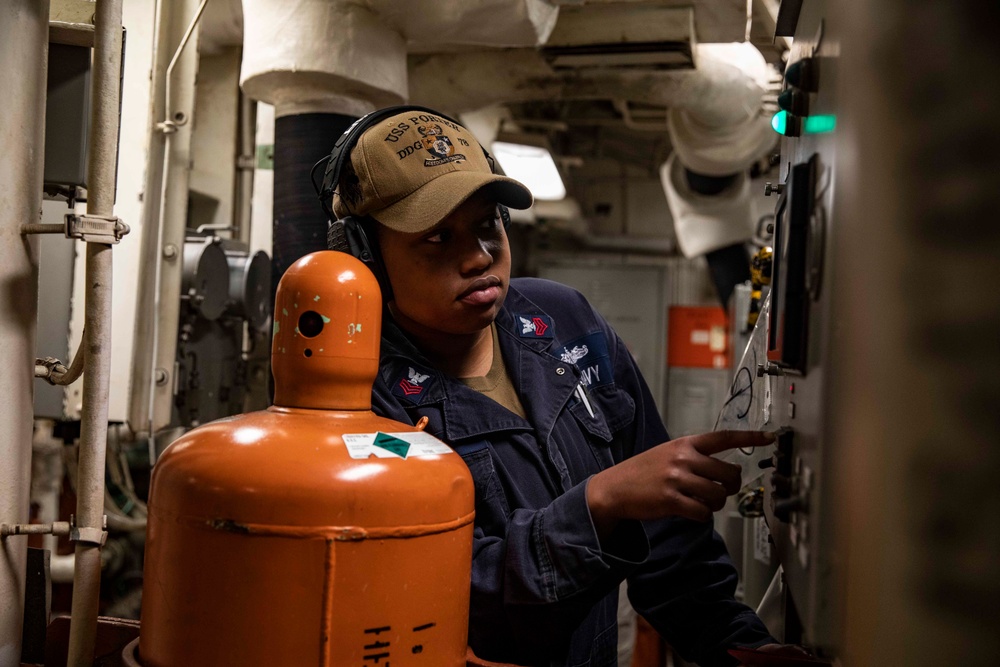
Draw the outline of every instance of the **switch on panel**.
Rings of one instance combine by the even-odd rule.
[[[798,60],[788,65],[785,74],[785,82],[790,87],[801,91],[813,93],[817,92],[819,88],[819,63],[817,58],[807,57]]]
[[[794,456],[794,431],[789,430],[779,434],[776,444],[776,449],[772,457],[774,471],[771,476],[771,494],[772,510],[776,519],[786,523],[790,521],[794,513],[808,511],[805,491],[802,487],[800,475],[796,470]]]

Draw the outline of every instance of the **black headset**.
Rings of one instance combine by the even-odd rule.
[[[384,119],[405,111],[429,113],[461,126],[459,121],[430,108],[413,105],[398,105],[370,112],[353,123],[336,142],[330,154],[317,162],[311,170],[310,178],[324,211],[330,220],[327,236],[328,249],[347,253],[359,259],[373,272],[381,288],[384,305],[392,300],[392,289],[386,273],[377,241],[376,220],[369,216],[348,215],[338,220],[333,212],[330,203],[339,183],[344,164],[349,161],[352,150],[363,133]],[[498,203],[497,208],[505,229],[509,228],[510,218],[508,207]],[[499,173],[494,159],[485,148],[482,148],[492,173]],[[322,184],[317,183],[315,177],[316,169],[326,163]]]

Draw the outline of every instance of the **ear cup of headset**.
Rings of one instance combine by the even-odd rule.
[[[340,219],[331,223],[328,229],[327,236],[327,248],[331,250],[352,254],[350,248],[347,238],[344,222]]]
[[[503,227],[505,231],[509,229],[511,222],[510,215],[508,207],[502,204],[498,204],[497,206],[499,214]]]

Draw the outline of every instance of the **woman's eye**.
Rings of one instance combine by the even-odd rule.
[[[501,222],[499,212],[487,218],[484,218],[480,226],[481,229],[494,229],[500,226]]]
[[[443,243],[445,240],[445,232],[441,232],[425,237],[424,241],[431,243]]]

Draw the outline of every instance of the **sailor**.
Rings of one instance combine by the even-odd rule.
[[[475,481],[476,497],[469,641],[479,658],[522,665],[612,666],[617,664],[617,601],[620,583],[627,578],[630,603],[686,659],[704,666],[736,664],[726,649],[741,646],[755,647],[776,642],[752,610],[733,599],[738,577],[710,518],[741,485],[740,468],[712,457],[730,448],[767,445],[771,436],[749,432],[719,432],[670,440],[647,385],[622,340],[580,293],[566,286],[534,278],[512,278],[505,207],[528,208],[533,199],[523,184],[495,172],[491,158],[467,129],[454,121],[420,120],[429,110],[404,108],[374,114],[354,125],[334,153],[327,174],[338,243],[367,260],[381,281],[386,302],[379,373],[373,389],[373,410],[389,418],[414,424],[426,417],[428,431],[451,445],[465,459]],[[421,147],[411,152],[398,151],[399,145]]]

